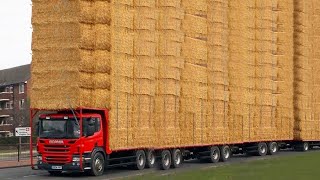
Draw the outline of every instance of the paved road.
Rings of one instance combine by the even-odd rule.
[[[196,160],[184,163],[183,167],[178,169],[174,169],[167,171],[163,171],[155,169],[149,169],[141,171],[129,170],[126,168],[118,169],[114,169],[106,171],[104,176],[98,177],[88,177],[81,174],[65,174],[59,177],[54,177],[50,176],[47,172],[43,171],[39,171],[31,170],[30,167],[26,167],[6,169],[0,169],[0,180],[34,180],[49,179],[49,180],[71,179],[80,178],[78,179],[107,180],[121,179],[123,178],[144,175],[142,174],[154,173],[157,175],[161,176],[174,173],[179,172],[187,171],[193,169],[204,169],[227,165],[229,164],[246,162],[251,161],[263,160],[283,156],[293,156],[298,155],[303,153],[301,152],[284,151],[286,152],[281,152],[277,155],[273,156],[259,157],[250,157],[240,156],[234,157],[227,163],[207,164],[198,162]]]

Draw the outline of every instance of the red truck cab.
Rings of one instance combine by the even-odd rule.
[[[107,112],[106,110],[100,111],[90,111],[84,112],[83,110],[75,111],[61,111],[51,114],[42,114],[40,115],[35,129],[38,136],[37,141],[37,150],[38,154],[37,159],[37,164],[38,169],[45,170],[54,176],[66,171],[75,172],[88,172],[94,175],[102,175],[104,171],[104,165],[107,154]]]

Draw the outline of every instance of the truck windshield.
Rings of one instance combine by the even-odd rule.
[[[57,139],[63,138],[70,139],[76,139],[80,138],[80,128],[76,121],[77,120],[73,120],[67,119],[69,120],[59,119],[52,119],[48,120],[46,119],[44,120],[40,120],[39,132],[39,136],[40,138]]]

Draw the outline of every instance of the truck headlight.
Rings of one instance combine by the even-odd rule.
[[[80,162],[80,157],[78,156],[74,156],[72,160],[74,162]],[[82,162],[84,159],[84,157],[82,157]]]
[[[42,155],[38,155],[37,158],[38,161],[42,161]]]
[[[80,162],[80,157],[73,157],[73,160],[71,161],[76,162]]]

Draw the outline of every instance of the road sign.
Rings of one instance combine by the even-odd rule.
[[[18,137],[27,137],[31,136],[31,128],[29,127],[17,127],[19,128],[15,128],[15,136]]]

